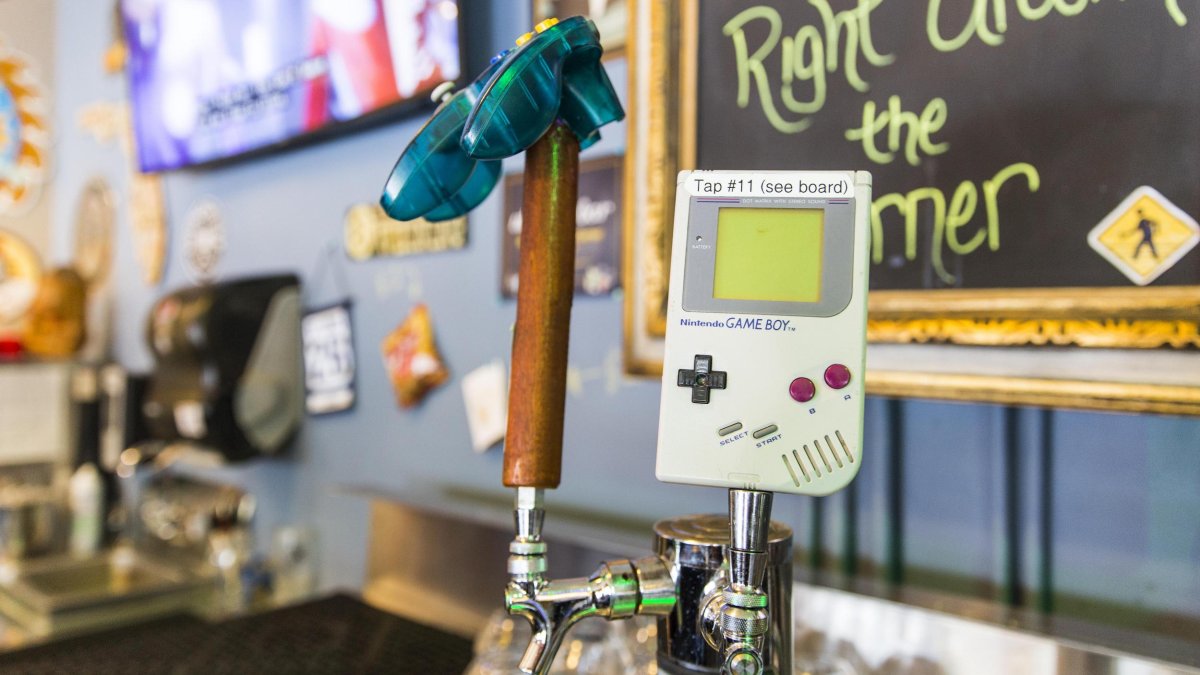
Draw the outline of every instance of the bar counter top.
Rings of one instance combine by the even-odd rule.
[[[242,673],[346,674],[389,673],[402,674],[461,673],[472,659],[470,640],[378,610],[349,595],[340,594],[289,607],[214,623],[189,615],[179,615],[140,624],[44,643],[0,655],[0,671],[29,675],[71,673],[138,675],[206,675]]]

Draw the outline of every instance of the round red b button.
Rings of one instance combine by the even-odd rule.
[[[825,369],[824,378],[827,385],[835,389],[841,389],[847,386],[851,379],[851,375],[850,371],[845,365],[839,364],[832,364]]]
[[[798,377],[792,381],[789,387],[789,394],[796,402],[807,402],[811,400],[815,397],[816,390],[815,385],[810,379],[803,377]]]

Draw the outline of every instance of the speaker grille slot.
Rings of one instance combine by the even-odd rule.
[[[796,463],[800,470],[803,475],[806,482],[811,482],[811,477],[802,460],[799,454],[796,450],[793,450],[792,453]]]
[[[788,459],[786,454],[782,454],[781,458],[795,486],[800,487],[800,480]]]
[[[840,431],[835,431],[836,436],[849,462],[854,463],[855,459],[853,454],[843,436]]]
[[[811,452],[807,445],[804,445],[803,448],[804,452],[808,459],[810,465],[813,469],[815,474],[819,479],[822,475],[820,469]]]
[[[813,445],[817,452],[817,453],[824,465],[827,473],[831,473],[833,469],[820,444],[819,440],[814,439]]]
[[[825,435],[824,438],[826,445],[830,450],[830,452],[839,468],[843,468],[844,465],[835,448],[831,440],[830,439],[829,435]]]

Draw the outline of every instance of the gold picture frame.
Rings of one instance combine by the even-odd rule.
[[[1200,415],[1200,285],[1144,288],[1058,288],[914,291],[876,291],[869,296],[868,340],[879,348],[868,350],[867,392],[878,395],[1089,409]],[[629,375],[661,376],[675,175],[695,163],[697,0],[629,0],[630,29],[626,50],[629,83],[624,225],[624,364]],[[1030,356],[1029,348],[1047,350],[1053,355],[1087,353],[1074,368],[1045,376],[1014,368],[1009,372],[981,369],[914,370],[894,347],[914,350],[903,354],[970,347],[974,354],[1014,364]],[[1159,361],[1163,378],[1127,373],[1131,356]],[[1181,356],[1196,376],[1178,376]]]

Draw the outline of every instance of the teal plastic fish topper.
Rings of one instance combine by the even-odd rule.
[[[560,118],[578,138],[582,150],[599,140],[599,127],[624,118],[624,111],[600,61],[603,52],[595,24],[580,15],[562,21],[548,19],[517,40],[517,47],[494,57],[488,69],[457,93],[434,92],[443,95],[441,105],[400,156],[384,188],[380,204],[393,219],[410,220],[422,216],[431,221],[444,220],[463,215],[483,202],[499,180],[502,159],[527,150]]]

